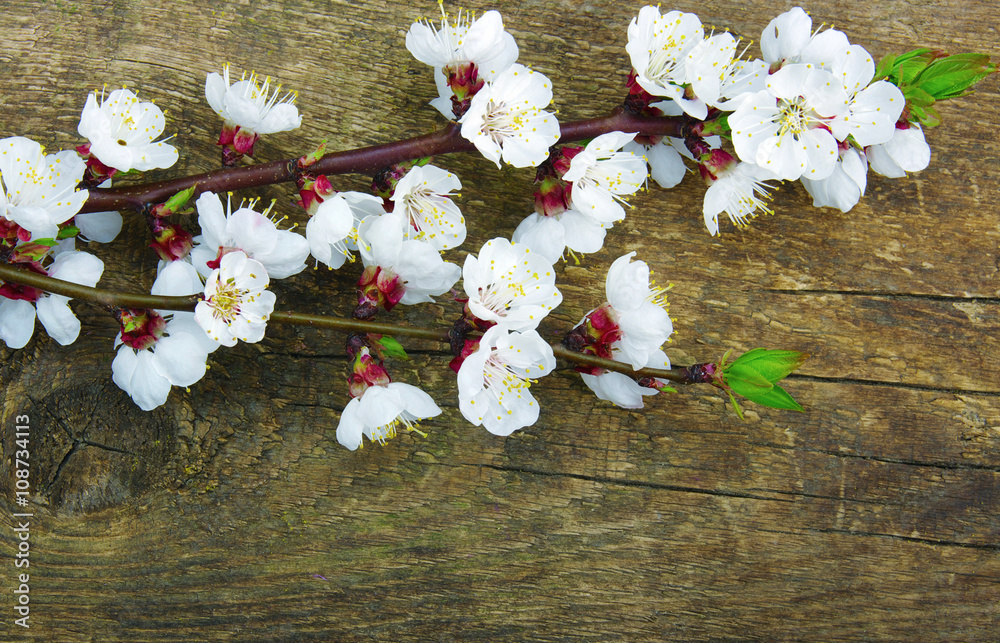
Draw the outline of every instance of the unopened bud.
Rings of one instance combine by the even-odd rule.
[[[723,173],[734,168],[738,163],[737,159],[727,152],[721,149],[716,149],[700,157],[699,171],[702,177],[708,185],[712,185]]]
[[[166,217],[175,214],[189,214],[193,212],[193,208],[185,208],[195,191],[195,187],[193,186],[176,194],[163,203],[157,204],[149,208],[149,215],[156,217]]]
[[[297,162],[297,167],[301,170],[309,167],[315,163],[325,155],[326,145],[326,140],[323,139],[317,149],[310,153],[299,158]]]
[[[149,245],[163,261],[173,261],[187,257],[193,246],[193,238],[190,232],[184,229],[180,225],[162,223],[160,219],[152,219],[156,223],[153,227],[153,239]]]
[[[115,315],[121,325],[121,337],[124,344],[136,350],[144,350],[152,347],[164,333],[166,322],[162,316],[154,310],[148,309],[115,309]]]

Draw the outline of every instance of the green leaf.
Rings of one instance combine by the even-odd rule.
[[[913,83],[914,79],[932,63],[934,54],[929,50],[923,50],[921,54],[902,60],[897,59],[897,66],[894,75],[900,85],[908,85]]]
[[[926,67],[912,83],[916,85],[936,99],[941,100],[961,96],[971,91],[971,87],[990,74],[997,71],[997,66],[991,63],[988,55],[974,53],[965,53],[946,57],[935,61]]]
[[[883,57],[876,66],[875,75],[872,82],[888,78],[892,72],[898,57],[892,54],[890,54]]]
[[[923,110],[923,116],[919,122],[926,127],[934,127],[939,126],[942,122],[940,115],[934,107],[928,107]]]
[[[383,336],[377,343],[380,345],[383,355],[405,360],[409,358],[401,344],[395,339],[389,336]]]
[[[169,213],[176,213],[181,211],[181,210],[194,194],[195,186],[194,186],[182,191],[169,198],[165,203],[166,209]]]
[[[713,124],[711,128],[714,133],[731,140],[731,127],[728,122],[729,113],[712,121]]]
[[[299,168],[304,169],[312,165],[325,155],[327,140],[323,138],[317,148],[313,151],[299,158],[297,162]]]
[[[763,394],[746,397],[751,401],[762,406],[773,408],[793,410],[801,412],[805,410],[781,387],[776,385],[771,390]]]
[[[26,259],[33,261],[41,261],[48,253],[52,246],[56,245],[56,240],[51,238],[42,238],[18,244],[13,250],[18,262],[22,262]]]
[[[726,363],[729,357],[732,353],[734,349],[728,349],[725,353],[720,360],[717,366],[717,370],[724,370],[726,366]]]
[[[724,373],[724,378],[725,384],[731,388],[733,392],[744,397],[751,398],[755,395],[759,395],[771,389],[774,385],[757,371],[750,367],[733,364]]]
[[[886,55],[878,64],[873,81],[886,79],[901,87],[908,84],[917,75],[933,60],[936,54],[931,49],[923,48],[897,55]]]
[[[81,231],[78,227],[71,225],[60,228],[57,237],[58,240],[63,240],[69,238],[74,237]]]
[[[903,93],[908,105],[912,107],[914,106],[927,107],[933,105],[935,101],[934,97],[919,87],[913,86],[907,86]]]
[[[781,350],[770,350],[762,348],[756,348],[740,356],[731,366],[745,366],[751,368],[762,376],[769,382],[773,384],[782,379],[795,370],[807,359],[808,355],[797,351]]]
[[[743,417],[742,411],[737,401],[732,392],[727,390],[729,397],[734,409],[741,420],[744,420],[744,415]]]
[[[33,239],[30,241],[19,244],[15,247],[15,250],[26,249],[35,246],[51,247],[57,245],[57,240],[53,238],[42,238],[38,239]]]

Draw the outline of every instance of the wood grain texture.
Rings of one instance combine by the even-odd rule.
[[[206,378],[152,413],[141,413],[110,380],[115,328],[108,314],[75,302],[84,330],[71,347],[60,347],[41,331],[19,352],[0,347],[4,469],[0,478],[1,624],[3,640],[659,641],[668,639],[991,640],[1000,629],[1000,144],[997,133],[1000,85],[994,76],[973,94],[941,107],[946,124],[927,133],[934,154],[930,169],[901,181],[869,176],[868,194],[850,214],[814,209],[803,189],[786,185],[773,205],[778,214],[710,239],[700,217],[703,188],[694,174],[673,190],[643,192],[600,252],[559,268],[565,303],[542,326],[553,337],[602,301],[605,270],[616,257],[634,249],[668,283],[676,333],[667,350],[676,363],[712,360],[729,349],[778,346],[814,355],[787,384],[806,414],[749,407],[742,423],[715,392],[693,388],[652,400],[642,412],[623,411],[595,399],[565,365],[532,387],[543,408],[539,423],[504,440],[467,425],[458,412],[455,381],[436,345],[406,341],[414,359],[391,364],[396,379],[432,390],[445,412],[414,433],[351,454],[336,444],[335,427],[346,398],[342,336],[273,324],[263,343],[216,352]],[[325,138],[335,150],[427,133],[442,123],[427,103],[435,89],[429,72],[402,45],[410,21],[437,15],[433,1],[407,6],[376,1],[166,2],[8,2],[0,6],[0,136],[30,135],[55,150],[81,143],[75,128],[88,90],[125,83],[164,107],[181,156],[173,174],[217,167],[217,119],[203,99],[204,76],[226,62],[265,73],[298,92],[304,128],[264,138],[256,150],[262,161],[299,155]],[[599,116],[619,102],[628,65],[625,28],[641,3],[511,0],[467,9],[499,8],[521,48],[521,61],[550,76],[563,120]],[[816,2],[806,7],[817,24],[832,24],[877,56],[923,46],[1000,55],[995,9],[988,1],[889,0],[876,3]],[[469,239],[454,261],[496,235],[509,235],[532,205],[529,174],[467,156],[438,160],[464,179],[461,206],[469,221]],[[12,430],[18,414],[32,417],[31,630],[13,627]],[[149,289],[155,265],[141,221],[131,218],[119,242],[86,248],[106,261],[104,288]],[[356,272],[309,271],[275,286],[279,300],[305,312],[348,313]],[[663,5],[699,13],[705,23],[755,40],[773,15],[794,5],[756,1]],[[414,307],[391,316],[416,324],[450,323],[458,309],[444,303]],[[257,192],[300,224],[286,185]],[[337,188],[365,189],[366,177],[344,177]]]

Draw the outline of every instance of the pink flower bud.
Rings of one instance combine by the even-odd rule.
[[[699,167],[701,175],[708,185],[712,185],[724,172],[733,168],[737,165],[738,160],[722,149],[715,149],[708,154],[701,157]]]
[[[116,309],[115,313],[121,326],[121,337],[122,343],[136,350],[145,350],[153,347],[158,339],[163,336],[166,322],[156,311],[149,309]]]
[[[402,298],[406,290],[402,279],[392,270],[376,266],[367,266],[357,284],[358,300],[358,306],[354,314],[355,318],[368,319],[374,316],[380,307],[389,312]]]
[[[348,379],[348,387],[352,397],[359,397],[371,386],[387,386],[392,381],[386,370],[381,364],[381,360],[377,361],[370,353],[368,347],[362,347],[355,357],[352,374]]]
[[[149,245],[163,261],[173,261],[187,257],[193,246],[193,236],[178,224],[163,224],[160,219],[153,219],[154,223],[152,227],[153,239]]]

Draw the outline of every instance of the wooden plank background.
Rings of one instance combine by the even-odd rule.
[[[104,311],[75,303],[84,328],[77,343],[63,349],[40,331],[24,350],[0,349],[4,472],[0,479],[0,548],[3,552],[2,640],[284,640],[391,641],[811,639],[983,640],[997,638],[1000,588],[1000,312],[998,82],[993,76],[976,93],[943,106],[944,126],[929,132],[932,167],[904,181],[869,176],[868,194],[850,214],[814,209],[802,188],[787,185],[775,202],[776,215],[710,239],[700,217],[703,186],[693,173],[675,190],[643,192],[600,252],[558,269],[565,302],[542,328],[553,336],[603,300],[604,273],[613,259],[633,249],[668,283],[676,334],[667,351],[676,363],[712,360],[729,348],[784,347],[814,354],[787,387],[808,410],[802,414],[752,407],[741,422],[716,392],[692,388],[631,413],[596,400],[567,366],[533,386],[543,408],[539,423],[504,440],[467,425],[457,410],[455,381],[435,346],[405,341],[414,358],[392,366],[397,379],[427,387],[446,410],[426,431],[353,453],[339,447],[333,434],[346,398],[341,336],[274,324],[261,344],[216,352],[206,378],[153,413],[141,413],[111,381],[114,323]],[[430,132],[443,122],[427,104],[434,90],[430,72],[404,50],[404,33],[413,19],[437,15],[436,3],[297,0],[202,2],[186,0],[40,1],[0,5],[0,136],[31,135],[55,150],[81,143],[75,128],[88,90],[125,84],[166,108],[181,158],[173,173],[215,168],[218,121],[202,97],[205,75],[226,63],[270,75],[299,93],[303,129],[263,138],[257,157],[268,160],[299,155],[325,138],[338,150]],[[467,9],[499,8],[521,48],[521,61],[551,76],[561,119],[603,115],[620,100],[628,65],[625,28],[641,3],[511,0]],[[815,24],[834,25],[877,56],[923,46],[1000,55],[994,2],[984,0],[845,2],[808,3]],[[469,239],[454,261],[495,235],[508,236],[531,207],[530,174],[466,156],[439,160],[465,180],[460,203],[469,220]],[[32,432],[31,630],[12,625],[15,534],[11,531],[13,426],[17,414],[30,415]],[[275,287],[280,304],[303,311],[347,314],[356,273],[310,271]],[[149,288],[155,263],[140,220],[130,217],[122,240],[91,249],[107,263],[104,287]],[[756,41],[770,18],[794,4],[753,1],[663,5],[699,13],[704,23]],[[447,303],[414,307],[391,317],[417,324],[450,323],[458,309]],[[259,191],[296,221],[287,187]],[[365,177],[346,177],[336,187],[364,190]]]

